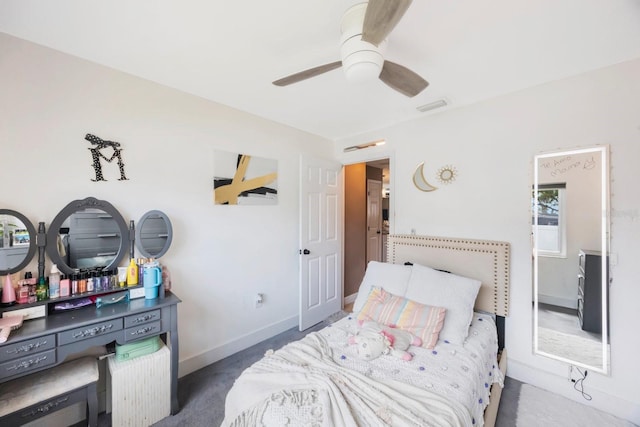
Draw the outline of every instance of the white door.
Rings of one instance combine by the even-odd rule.
[[[371,261],[382,262],[382,182],[369,179],[367,181],[367,233],[366,258],[367,264]]]
[[[342,209],[342,165],[334,161],[322,159],[301,157],[300,210],[300,275],[299,330],[304,330],[318,323],[342,308]]]

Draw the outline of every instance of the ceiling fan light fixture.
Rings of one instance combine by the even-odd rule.
[[[382,53],[384,47],[387,43],[382,43],[378,46],[362,40],[362,36],[364,16],[366,11],[367,3],[361,3],[354,6],[347,11],[344,16],[341,25],[341,57],[343,70],[348,81],[353,82],[364,82],[378,79],[382,70],[384,59]]]
[[[379,52],[365,50],[356,52],[343,59],[343,70],[348,81],[353,82],[363,82],[377,80],[381,72],[384,60],[383,59]]]

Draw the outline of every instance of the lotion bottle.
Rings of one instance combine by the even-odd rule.
[[[70,295],[70,280],[68,276],[62,275],[61,274],[60,285],[60,297],[69,297]]]
[[[60,297],[60,282],[61,274],[56,264],[52,264],[51,271],[49,277],[49,298],[54,299]]]
[[[134,258],[132,258],[130,262],[130,264],[127,270],[127,286],[134,286],[138,284],[138,267]]]

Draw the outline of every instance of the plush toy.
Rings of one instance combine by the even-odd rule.
[[[376,358],[384,354],[389,354],[407,361],[412,360],[413,355],[406,350],[412,345],[419,346],[422,344],[422,340],[409,332],[395,328],[380,325],[374,322],[363,322],[357,334],[349,338],[349,344],[356,344],[358,357],[368,361]]]

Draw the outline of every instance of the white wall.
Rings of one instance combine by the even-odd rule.
[[[298,155],[334,156],[333,147],[328,141],[0,34],[0,79],[3,83],[0,112],[2,207],[20,211],[34,222],[50,222],[62,206],[74,199],[92,196],[111,201],[127,219],[136,219],[149,209],[162,209],[172,218],[175,234],[173,245],[164,260],[171,266],[175,291],[183,300],[179,308],[181,375],[297,323]],[[612,156],[612,251],[618,254],[611,290],[612,376],[590,374],[585,385],[594,398],[591,404],[640,423],[640,396],[635,392],[638,379],[636,361],[640,346],[633,321],[640,294],[634,263],[640,256],[637,240],[640,222],[637,161],[640,157],[640,80],[640,60],[536,87],[473,106],[453,110],[339,142],[335,152],[347,162],[391,155],[392,181],[392,232],[455,236],[502,240],[512,243],[511,312],[506,324],[510,376],[581,400],[566,379],[567,366],[532,354],[531,333],[530,196],[533,154],[554,149],[610,144]],[[279,205],[272,207],[214,207],[211,202],[213,148],[242,151],[279,160]],[[93,171],[84,136],[88,132],[123,143],[128,181],[90,182]],[[426,161],[425,173],[430,180],[440,166],[451,164],[460,172],[455,182],[431,193],[421,193],[411,183],[412,172],[420,161]],[[342,157],[342,147],[385,137],[388,145]],[[267,295],[262,309],[251,308],[255,291]]]
[[[586,390],[594,396],[591,404],[640,423],[640,395],[636,392],[639,378],[636,361],[640,346],[634,320],[640,295],[635,264],[640,255],[637,239],[640,234],[640,193],[637,188],[640,176],[637,164],[640,157],[640,79],[640,59],[630,62],[532,88],[469,107],[455,109],[338,142],[336,149],[339,155],[346,146],[384,138],[388,143],[365,154],[342,154],[343,161],[354,162],[357,156],[375,156],[378,149],[394,154],[392,168],[395,233],[409,233],[412,228],[419,234],[501,240],[512,243],[510,313],[506,323],[506,344],[509,354],[508,374],[515,378],[562,394],[585,403],[567,379],[567,365],[532,354],[532,300],[530,230],[530,197],[533,173],[533,154],[557,149],[611,144],[612,209],[611,242],[612,251],[618,254],[618,265],[612,268],[613,283],[611,287],[611,376],[592,373],[585,382]],[[455,182],[430,193],[419,192],[412,184],[411,176],[418,164],[425,161],[425,176],[436,185],[435,172],[442,166],[451,164],[459,171]]]
[[[147,210],[160,209],[170,216],[175,234],[170,250],[163,260],[170,268],[175,292],[183,301],[178,308],[179,318],[181,375],[296,325],[298,301],[298,191],[300,154],[333,158],[333,142],[326,140],[45,48],[0,33],[0,144],[2,156],[0,175],[2,208],[14,209],[26,215],[36,227],[39,221],[49,224],[60,209],[73,200],[91,196],[110,201],[126,219],[139,219]],[[278,206],[214,206],[212,200],[214,149],[236,151],[278,160]],[[117,167],[104,170],[108,182],[91,182],[94,173],[85,133],[120,142],[128,181],[118,181]],[[256,292],[265,293],[265,304],[257,310],[252,300]],[[30,270],[38,271],[34,260]]]

